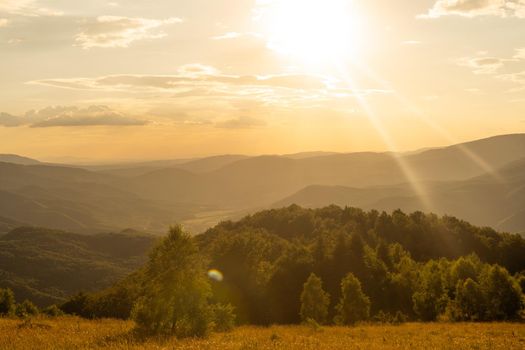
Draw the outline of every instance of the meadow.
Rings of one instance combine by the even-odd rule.
[[[36,318],[29,322],[12,319],[0,319],[0,349],[40,349],[44,350],[59,349],[237,349],[241,350],[258,349],[298,349],[302,350],[347,349],[364,349],[368,350],[383,349],[503,349],[525,349],[525,324],[513,323],[408,323],[400,325],[391,325],[365,324],[353,327],[324,327],[316,329],[311,327],[301,326],[239,327],[229,333],[215,333],[204,339],[187,339],[181,340],[156,338],[142,339],[133,334],[133,321],[105,320],[92,321],[74,317],[62,317],[54,319]]]

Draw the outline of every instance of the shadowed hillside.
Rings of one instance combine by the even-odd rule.
[[[43,305],[60,302],[72,294],[81,291],[96,291],[110,286],[143,264],[147,253],[155,240],[152,236],[135,233],[130,231],[112,234],[81,235],[47,229],[26,227],[13,230],[6,234],[0,236],[0,286],[11,288],[20,300],[28,299],[38,304]]]

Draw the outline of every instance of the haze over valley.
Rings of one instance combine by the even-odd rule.
[[[499,230],[520,233],[525,231],[525,134],[515,134],[494,137],[446,147],[402,154],[366,152],[356,153],[314,153],[290,155],[247,156],[229,155],[187,160],[157,161],[142,163],[91,165],[48,164],[19,156],[0,155],[0,197],[1,231],[6,232],[13,227],[23,225],[40,226],[82,233],[117,231],[128,228],[158,234],[164,233],[171,224],[181,221],[191,232],[199,233],[222,220],[236,218],[258,210],[295,204],[308,207],[321,207],[332,204],[390,211],[400,208],[408,212],[421,211],[457,216],[478,225],[494,227]]]

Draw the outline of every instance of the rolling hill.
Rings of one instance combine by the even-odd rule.
[[[321,207],[332,204],[390,211],[399,208],[406,211],[425,210],[430,210],[439,214],[448,214],[463,218],[479,225],[491,226],[499,230],[525,233],[525,220],[523,215],[525,211],[525,157],[499,169],[493,174],[486,174],[462,181],[437,182],[423,182],[418,185],[425,189],[426,194],[422,200],[410,184],[383,187],[355,188],[340,186],[309,186],[278,202],[273,206],[278,207],[294,204],[314,208]]]
[[[12,288],[19,300],[29,299],[41,305],[45,305],[64,301],[67,297],[79,291],[93,291],[108,287],[142,265],[150,248],[155,241],[154,237],[129,231],[118,233],[112,233],[92,235],[82,235],[48,229],[25,227],[20,227],[0,236],[0,286]]]
[[[525,156],[525,134],[499,136],[446,147],[407,153],[378,153],[368,152],[340,154],[314,152],[295,155],[250,157],[229,155],[182,161],[158,161],[136,164],[132,166],[112,165],[83,168],[45,164],[27,165],[0,163],[0,216],[27,224],[81,232],[99,232],[130,227],[163,234],[171,223],[178,222],[187,223],[190,230],[201,230],[223,219],[237,217],[242,213],[295,202],[309,206],[318,206],[332,203],[390,210],[400,207],[409,210],[425,209],[454,214],[481,225],[492,225],[502,229],[525,231],[525,224],[521,218],[522,179],[512,177],[510,167]],[[407,184],[415,181],[426,189],[426,204],[420,201],[413,188]]]

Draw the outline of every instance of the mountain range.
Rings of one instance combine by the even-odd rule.
[[[174,160],[106,165],[61,165],[44,163],[18,156],[0,154],[0,233],[18,225],[34,225],[85,233],[116,231],[128,227],[155,233],[163,233],[171,223],[180,222],[193,232],[199,232],[224,219],[235,218],[260,209],[283,206],[294,203],[315,208],[331,204],[355,206],[367,209],[390,210],[400,208],[408,211],[421,210],[457,216],[478,225],[484,225],[511,232],[525,232],[525,133],[493,137],[447,147],[427,149],[408,153],[394,153],[390,152],[332,153],[315,152],[290,155],[276,155],[256,156],[228,155],[197,159]]]

